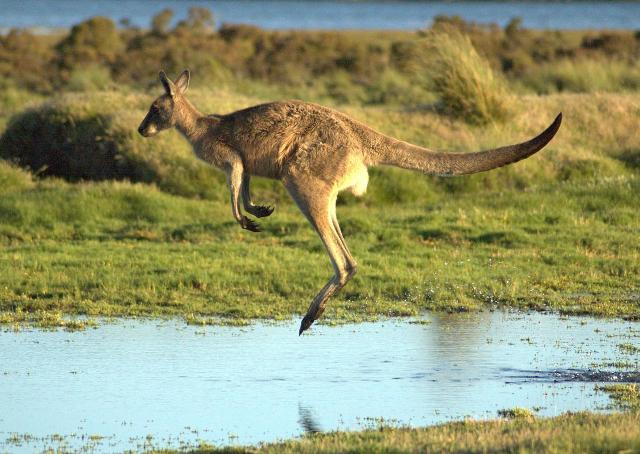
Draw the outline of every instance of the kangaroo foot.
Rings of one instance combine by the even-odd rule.
[[[272,214],[275,208],[276,207],[268,206],[264,206],[258,205],[254,207],[253,206],[252,214],[256,217],[260,218],[265,217],[267,217]]]
[[[255,232],[260,232],[261,230],[260,226],[254,221],[243,215],[239,223],[243,229],[249,230]]]
[[[301,322],[299,330],[299,335],[300,335],[312,325],[314,321],[313,317],[310,317],[308,313],[303,319]]]
[[[314,302],[301,322],[299,333],[299,336],[312,325],[315,320],[319,319],[324,311],[324,306],[318,302]]]

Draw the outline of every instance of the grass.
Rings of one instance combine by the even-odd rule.
[[[610,384],[610,385],[597,386],[596,390],[604,392],[608,394],[612,401],[611,408],[628,411],[640,412],[640,386],[637,384]]]
[[[187,199],[167,194],[148,186],[123,183],[70,184],[46,180],[30,189],[6,193],[0,200],[0,239],[4,244],[0,262],[0,311],[21,317],[41,311],[58,311],[64,314],[98,316],[176,315],[196,319],[208,317],[283,319],[303,312],[313,294],[330,275],[331,269],[320,242],[291,203],[280,203],[274,216],[261,222],[266,232],[258,234],[242,231],[230,217],[228,203]],[[526,191],[492,191],[469,197],[450,197],[436,194],[430,203],[388,207],[345,205],[338,209],[344,232],[362,270],[329,307],[325,320],[354,321],[384,316],[411,316],[427,309],[458,311],[505,305],[523,308],[550,309],[571,313],[640,318],[637,290],[640,273],[640,248],[635,240],[640,224],[636,203],[640,180],[636,176],[577,183],[568,182],[546,185]],[[563,204],[554,203],[561,193]]]
[[[429,47],[433,54],[428,66],[431,75],[433,90],[439,97],[440,107],[442,111],[456,118],[464,119],[473,123],[484,124],[504,119],[508,113],[507,107],[508,97],[505,81],[495,74],[488,61],[481,57],[473,46],[469,37],[455,28],[447,27],[433,32],[428,36]]]
[[[511,121],[489,127],[474,126],[427,111],[410,112],[392,108],[343,106],[341,110],[389,134],[414,142],[451,150],[487,148],[539,132],[559,109],[564,111],[566,122],[548,150],[517,165],[480,175],[455,179],[440,179],[394,169],[372,169],[369,194],[361,200],[342,197],[338,211],[347,241],[361,266],[358,275],[329,306],[324,321],[330,323],[374,319],[381,316],[413,316],[427,309],[461,311],[500,306],[560,311],[565,313],[640,318],[640,250],[637,240],[640,218],[637,208],[639,138],[633,126],[640,111],[640,97],[633,95],[559,95],[516,98]],[[313,295],[332,273],[322,245],[278,183],[257,179],[251,185],[256,201],[278,205],[275,215],[260,222],[266,231],[258,235],[241,230],[232,219],[222,174],[197,162],[178,133],[168,132],[145,142],[133,133],[151,97],[114,91],[69,95],[30,110],[13,120],[2,140],[23,144],[12,149],[22,157],[35,152],[28,135],[15,133],[15,124],[43,126],[23,116],[36,115],[47,120],[52,133],[44,143],[58,143],[68,136],[77,138],[74,151],[84,167],[99,166],[106,155],[91,152],[94,128],[83,129],[79,120],[101,116],[99,137],[116,145],[118,154],[138,168],[154,169],[150,184],[78,181],[78,175],[64,175],[71,183],[55,178],[40,178],[0,160],[0,270],[0,311],[3,321],[48,323],[45,314],[97,316],[182,316],[189,322],[243,324],[252,319],[284,319],[304,312]],[[195,84],[190,96],[203,111],[227,112],[259,101],[222,89],[205,93]]]
[[[469,420],[416,429],[383,427],[357,432],[337,432],[308,436],[301,439],[263,445],[258,447],[224,447],[202,446],[193,453],[314,453],[429,453],[433,452],[464,453],[506,452],[515,453],[575,453],[638,452],[640,448],[640,413],[626,413],[606,415],[586,413],[569,413],[553,418],[522,418],[481,421]]]
[[[553,63],[539,66],[524,75],[520,81],[523,85],[533,89],[539,93],[570,92],[594,92],[637,91],[640,86],[640,67],[637,63],[633,64],[617,60],[571,59],[567,58]]]

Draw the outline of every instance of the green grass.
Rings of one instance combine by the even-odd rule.
[[[608,94],[512,98],[512,117],[500,125],[476,126],[429,111],[409,111],[392,108],[340,106],[343,111],[390,135],[434,148],[454,150],[481,149],[519,140],[539,132],[560,109],[565,113],[565,124],[547,150],[518,164],[483,174],[455,179],[429,177],[397,169],[372,169],[369,193],[360,201],[348,195],[340,200],[339,216],[349,246],[361,266],[358,274],[329,306],[323,321],[333,323],[372,319],[382,316],[413,316],[427,309],[457,311],[499,306],[555,310],[567,313],[640,318],[640,247],[637,241],[640,219],[637,205],[640,138],[634,130],[640,110],[640,96]],[[0,161],[0,309],[3,321],[51,323],[68,315],[107,316],[181,316],[191,323],[221,322],[241,325],[252,319],[284,319],[305,311],[311,299],[331,275],[330,263],[320,242],[278,183],[255,178],[251,189],[258,203],[274,203],[279,207],[273,216],[260,221],[266,232],[256,234],[241,230],[231,216],[223,174],[198,162],[175,130],[144,141],[134,131],[153,95],[132,94],[126,90],[68,95],[17,115],[3,135],[4,156],[41,156],[42,143],[49,144],[47,153],[70,153],[80,168],[98,169],[110,155],[109,165],[125,161],[138,170],[151,169],[151,185],[124,181],[86,182],[60,168],[63,179],[41,178]],[[195,84],[190,94],[204,112],[226,112],[261,101],[221,89],[206,92]],[[94,152],[97,140],[116,146],[116,156]],[[32,132],[44,130],[46,139],[34,144]]]
[[[596,390],[605,392],[609,395],[612,401],[611,407],[616,409],[628,411],[640,412],[640,386],[637,384],[610,384],[596,387]]]
[[[481,421],[469,420],[416,429],[383,427],[357,432],[335,432],[304,437],[300,439],[268,444],[257,447],[216,447],[204,445],[194,453],[359,453],[485,453],[490,452],[527,453],[569,453],[638,452],[640,448],[640,413],[627,413],[606,415],[587,413],[569,413],[553,418],[522,418]]]
[[[550,64],[542,65],[531,70],[517,82],[540,93],[569,92],[610,92],[637,91],[640,86],[640,66],[637,62],[631,64],[618,60],[590,59],[571,59],[567,58]]]
[[[231,216],[226,202],[194,200],[170,195],[148,186],[123,183],[70,184],[47,180],[32,188],[5,193],[0,200],[2,254],[0,260],[0,311],[18,318],[47,311],[95,316],[178,315],[196,320],[200,317],[259,318],[280,319],[304,312],[311,298],[332,272],[322,244],[292,204],[282,201],[273,216],[262,221],[265,232],[257,234],[241,230]],[[427,309],[460,311],[499,306],[557,310],[570,313],[640,318],[637,290],[640,283],[640,246],[636,240],[640,225],[637,203],[640,181],[636,176],[576,183],[568,182],[540,186],[526,191],[489,191],[455,198],[436,192],[429,202],[395,206],[343,205],[338,209],[345,236],[361,266],[359,274],[328,307],[324,321],[354,321],[384,316],[411,316]]]

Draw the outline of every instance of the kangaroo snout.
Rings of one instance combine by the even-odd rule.
[[[156,128],[152,125],[145,125],[144,123],[139,126],[138,130],[139,134],[143,136],[144,137],[150,137],[154,135],[158,132]]]

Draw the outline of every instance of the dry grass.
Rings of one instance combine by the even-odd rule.
[[[429,66],[433,90],[439,97],[441,110],[455,118],[463,119],[471,123],[484,124],[504,119],[508,112],[508,94],[504,80],[493,71],[488,61],[479,55],[468,36],[462,33],[458,29],[445,27],[432,32],[427,37],[432,54]]]
[[[468,421],[450,423],[420,429],[386,428],[356,432],[340,432],[314,435],[301,439],[266,445],[256,448],[231,447],[217,448],[204,446],[194,453],[302,453],[306,454],[317,453],[484,453],[567,453],[640,452],[640,413],[601,415],[590,413],[574,413],[547,419],[527,418],[517,418],[512,420]]]

